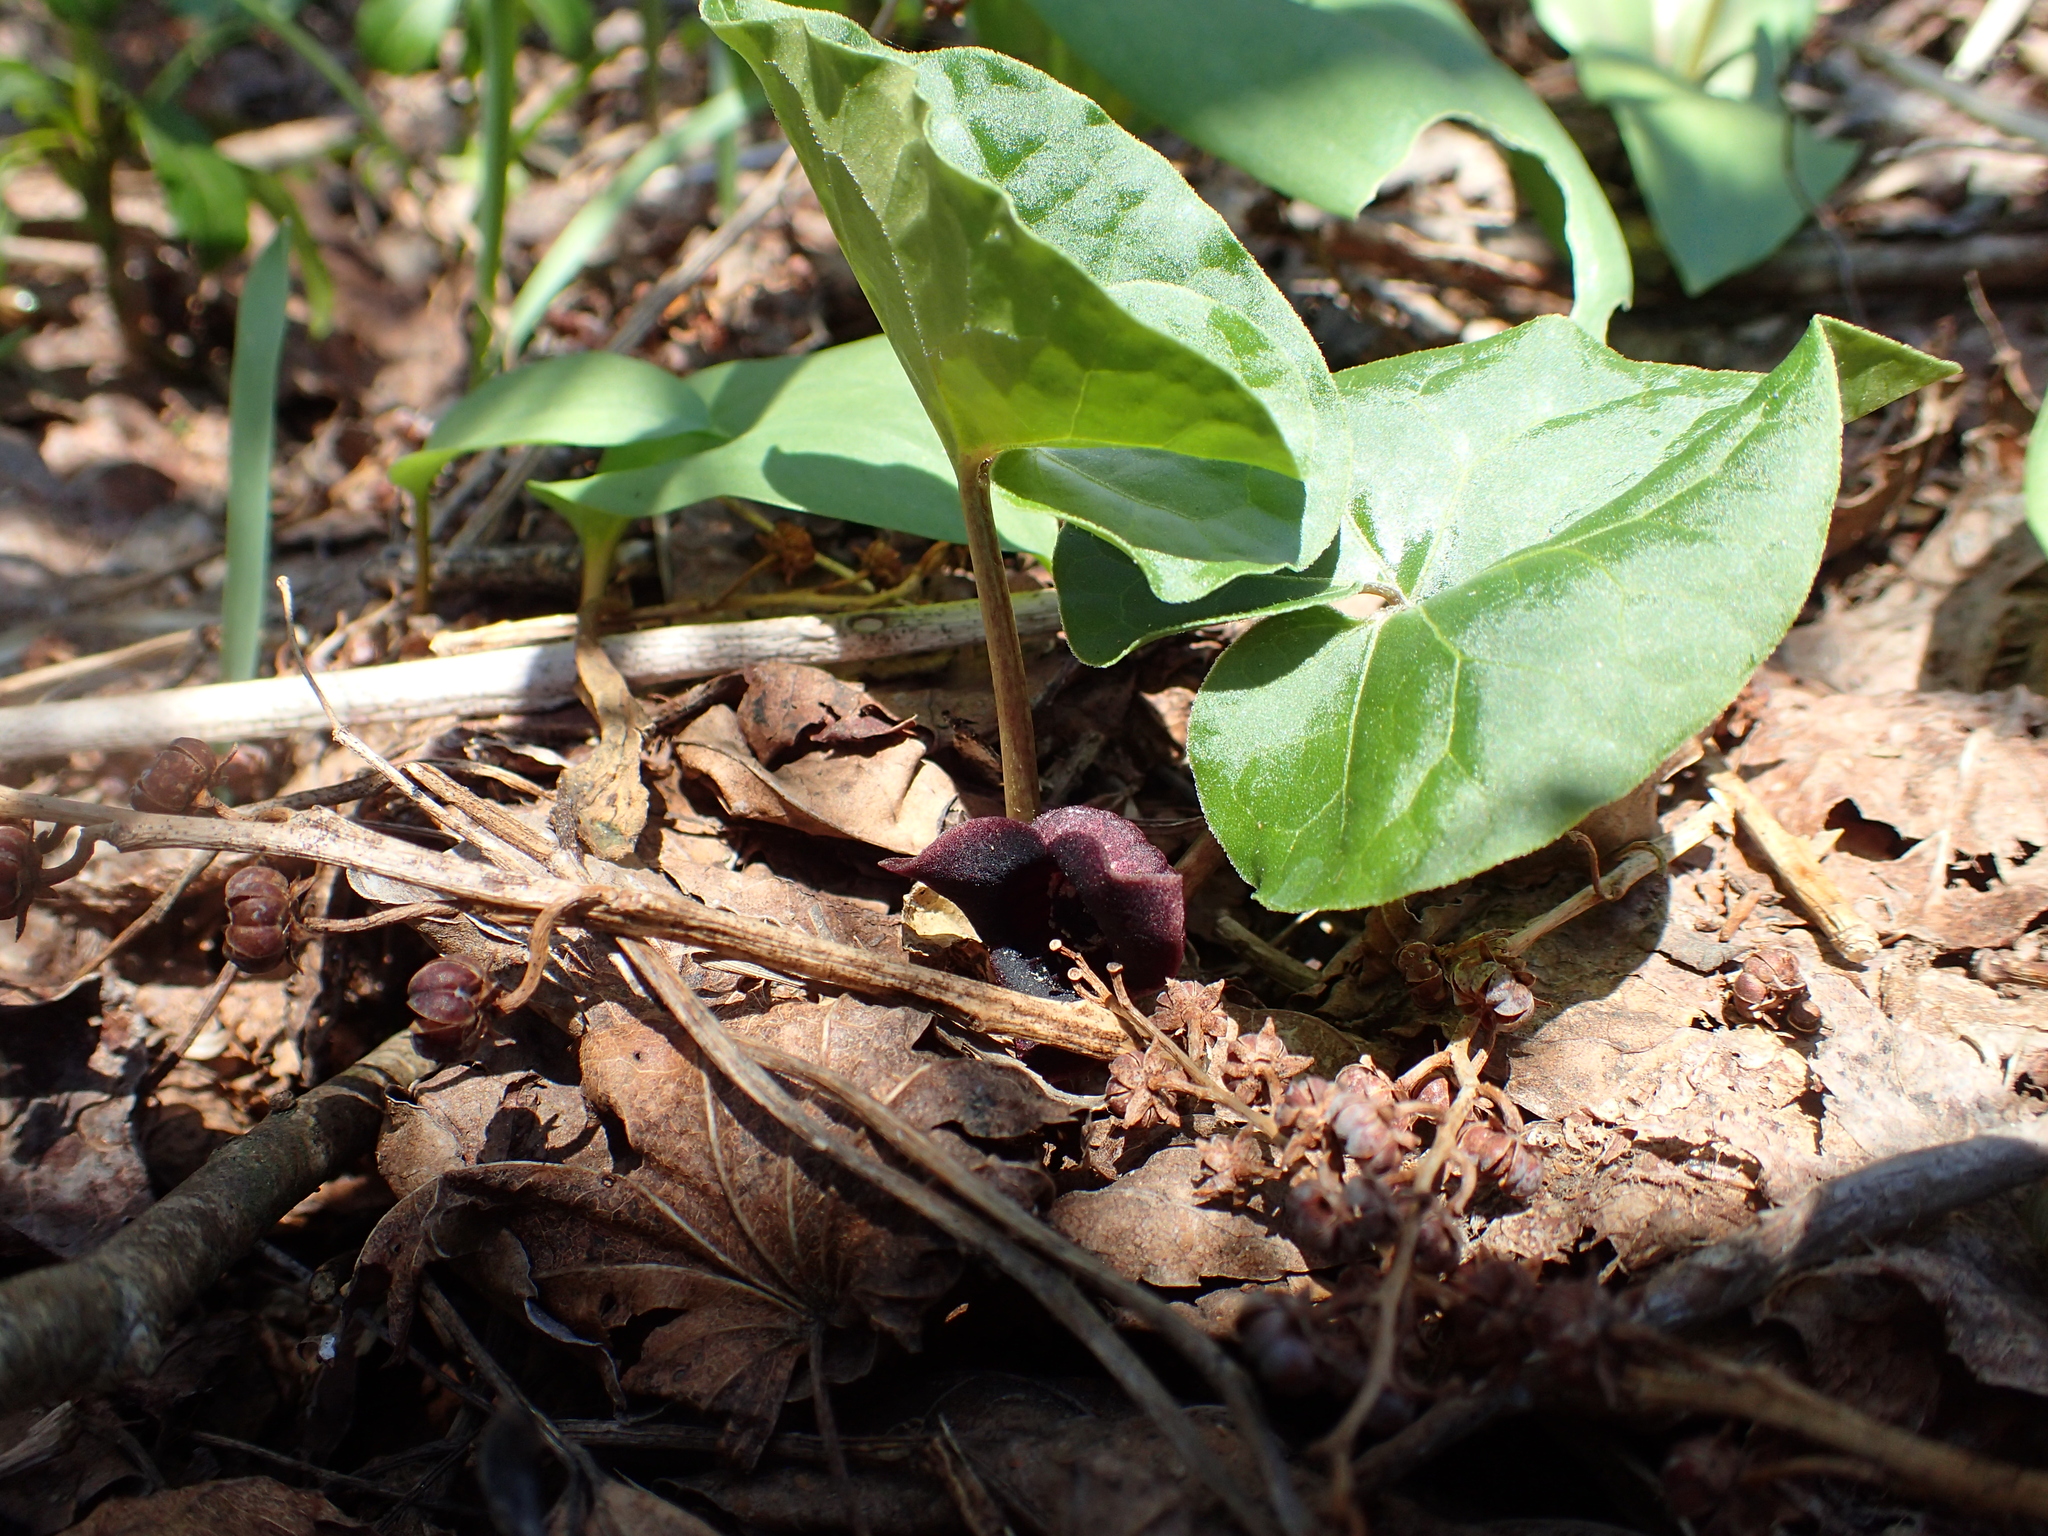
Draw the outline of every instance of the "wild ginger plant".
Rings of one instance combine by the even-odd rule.
[[[955,540],[971,533],[1003,721],[1007,810],[1022,820],[1035,809],[1036,775],[997,539],[1051,556],[1069,642],[1082,661],[1105,666],[1151,639],[1227,620],[1259,620],[1218,662],[1193,707],[1189,759],[1210,827],[1263,902],[1282,909],[1360,908],[1447,883],[1535,849],[1632,788],[1731,699],[1795,619],[1817,568],[1838,481],[1842,424],[1955,370],[1910,348],[1823,316],[1769,375],[1634,362],[1603,345],[1604,308],[1332,374],[1285,297],[1174,168],[1078,94],[1019,61],[972,47],[899,53],[840,16],[761,0],[705,0],[704,19],[759,75],[887,335],[794,359],[735,364],[677,381],[649,363],[607,362],[602,386],[574,389],[583,359],[554,359],[506,377],[503,398],[475,396],[429,442],[431,456],[509,441],[569,441],[608,449],[596,475],[536,488],[562,507],[631,519],[729,493]]]

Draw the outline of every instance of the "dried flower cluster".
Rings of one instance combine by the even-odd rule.
[[[1482,934],[1453,946],[1439,947],[1417,941],[1403,945],[1396,953],[1395,968],[1407,984],[1418,1008],[1427,1014],[1457,1010],[1485,1029],[1515,1029],[1533,1014],[1537,1002],[1531,989],[1535,978],[1518,957],[1494,946],[1493,935]]]
[[[1795,953],[1782,947],[1770,947],[1753,952],[1730,982],[1727,1011],[1732,1021],[1786,1027],[1801,1033],[1813,1033],[1821,1022],[1821,1016],[1810,995],[1808,985]]]

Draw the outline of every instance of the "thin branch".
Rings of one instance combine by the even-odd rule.
[[[668,937],[758,962],[780,972],[855,991],[908,997],[943,1009],[979,1030],[1105,1059],[1125,1050],[1126,1034],[1111,1014],[1092,1005],[1035,998],[865,949],[835,943],[706,906],[677,892],[625,885],[604,887],[581,925],[609,932]],[[0,788],[0,814],[88,828],[102,841],[125,850],[156,847],[214,848],[290,856],[370,872],[500,911],[529,914],[588,889],[580,882],[538,875],[517,875],[370,832],[319,808],[278,823],[161,816]]]
[[[1791,1432],[1879,1467],[1894,1481],[1981,1514],[2048,1518],[2048,1473],[1979,1456],[1946,1443],[1929,1439],[1872,1417],[1812,1389],[1770,1367],[1734,1364],[1696,1351],[1685,1351],[1682,1359],[1666,1366],[1632,1366],[1621,1375],[1621,1391],[1643,1407],[1735,1416]]]
[[[177,1318],[293,1206],[368,1150],[382,1125],[386,1089],[409,1085],[431,1068],[401,1031],[351,1068],[217,1150],[199,1171],[86,1257],[20,1274],[0,1283],[0,1412],[74,1395],[105,1383],[156,1368]]]
[[[624,676],[636,688],[711,676],[767,659],[824,665],[955,649],[984,639],[979,604],[969,601],[876,611],[681,625],[609,637],[603,643]],[[261,739],[324,726],[327,718],[297,678],[278,677],[0,709],[0,762],[25,762],[87,750],[151,749],[180,734],[210,740]],[[399,722],[447,715],[474,717],[556,708],[576,700],[574,644],[553,643],[321,673],[323,690],[345,722]],[[1060,628],[1057,594],[1050,591],[1020,595],[1013,606],[1021,633],[1048,637]]]

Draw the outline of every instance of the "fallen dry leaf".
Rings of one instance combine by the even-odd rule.
[[[609,1129],[587,1138],[556,1086],[520,1070],[489,1086],[444,1073],[420,1093],[421,1109],[395,1122],[387,1154],[410,1189],[365,1245],[362,1266],[389,1279],[393,1322],[404,1327],[423,1268],[440,1259],[462,1259],[472,1280],[520,1305],[546,1333],[611,1349],[623,1388],[673,1398],[727,1416],[727,1448],[741,1465],[752,1465],[787,1396],[808,1394],[813,1344],[823,1348],[829,1380],[850,1381],[868,1371],[881,1337],[915,1350],[925,1307],[949,1287],[960,1269],[957,1253],[903,1209],[805,1149],[724,1080],[706,1074],[686,1036],[603,1003],[586,1012],[577,1048],[584,1098]],[[732,1025],[736,1032],[834,1067],[926,1130],[953,1124],[972,1135],[1004,1140],[1066,1117],[1024,1071],[914,1051],[926,1014],[841,1001],[788,1003]],[[969,1160],[1018,1197],[1030,1199],[1044,1180],[1034,1169],[996,1162],[961,1142]],[[494,1151],[573,1161],[491,1161]]]
[[[374,1529],[342,1514],[320,1494],[291,1488],[270,1478],[249,1477],[165,1490],[142,1497],[112,1499],[98,1507],[73,1529],[75,1536],[335,1536]]]
[[[2038,856],[2048,845],[2048,705],[2021,689],[1998,694],[1813,695],[1792,687],[1774,688],[1762,720],[1733,756],[1757,793],[1789,829],[1808,838],[1839,827],[1842,837],[1823,867],[1862,913],[1887,933],[1913,932],[1949,950],[2004,946],[2048,909],[2048,864]],[[1956,865],[1978,865],[1978,885],[1952,877]],[[1932,868],[1938,849],[1946,856],[1942,872]]]
[[[598,857],[617,864],[631,855],[649,814],[649,794],[641,776],[641,748],[645,717],[620,671],[596,640],[579,628],[576,642],[577,694],[599,724],[600,738],[589,756],[564,770],[556,788],[561,801],[573,810],[583,843]]]
[[[703,712],[675,739],[676,760],[680,768],[710,781],[727,813],[735,818],[759,820],[805,832],[853,839],[901,854],[914,855],[936,838],[959,797],[950,777],[926,756],[925,743],[913,738],[807,754],[771,771],[755,758],[733,709],[720,704]]]
[[[864,901],[812,888],[778,875],[759,863],[736,871],[694,860],[675,832],[663,829],[660,868],[681,891],[715,909],[756,918],[840,944],[887,953],[897,952],[897,923],[883,903]]]
[[[1102,1190],[1068,1192],[1054,1204],[1048,1220],[1063,1235],[1099,1254],[1121,1273],[1155,1286],[1190,1288],[1207,1279],[1268,1281],[1309,1270],[1298,1248],[1257,1212],[1204,1204],[1195,1187],[1204,1172],[1197,1147],[1168,1146]]]
[[[0,1181],[0,1245],[24,1256],[72,1257],[89,1250],[150,1204],[153,1198],[134,1129],[134,1094],[149,1063],[143,1018],[124,1006],[102,1006],[102,983],[94,977],[56,1002],[0,1007],[0,1161],[9,1171]]]
[[[770,771],[807,752],[882,738],[908,735],[909,723],[894,717],[861,689],[819,668],[784,662],[759,663],[745,669],[746,690],[736,710],[741,731],[756,759]]]

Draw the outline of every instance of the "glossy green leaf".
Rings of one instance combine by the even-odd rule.
[[[1696,294],[1764,259],[1797,230],[1854,165],[1861,150],[1855,143],[1822,139],[1783,106],[1778,76],[1814,23],[1814,0],[1689,0],[1651,7],[1634,0],[1536,0],[1536,12],[1545,29],[1574,55],[1579,83],[1587,98],[1610,108],[1654,224],[1687,293]]]
[[[397,74],[416,73],[434,64],[442,37],[456,21],[462,0],[366,0],[356,15],[355,31],[358,51],[368,66]]]
[[[190,244],[203,267],[214,267],[240,253],[248,243],[248,188],[242,171],[214,150],[198,126],[174,111],[135,111],[133,121],[180,235]]]
[[[707,100],[637,151],[590,200],[580,207],[550,246],[514,299],[507,318],[504,348],[508,356],[516,356],[532,335],[553,299],[566,288],[605,243],[618,219],[650,176],[694,147],[710,142],[744,123],[748,112],[739,91],[729,90]]]
[[[693,393],[701,413],[695,426],[606,453],[598,474],[581,480],[534,484],[533,490],[557,505],[592,509],[624,519],[647,516],[727,495],[937,539],[964,541],[958,489],[947,456],[887,340],[874,337],[798,357],[727,363],[673,383]],[[1049,557],[1056,531],[1050,519],[1009,504],[997,495],[997,528],[1010,546]]]
[[[1109,666],[1145,642],[1198,627],[1294,611],[1356,593],[1374,567],[1372,557],[1348,520],[1328,551],[1303,572],[1283,571],[1240,577],[1191,602],[1169,603],[1158,597],[1144,571],[1119,550],[1071,525],[1061,528],[1053,562],[1060,597],[1063,628],[1074,655],[1091,666]]]
[[[1284,909],[1361,907],[1450,882],[1539,847],[1636,784],[1734,695],[1795,618],[1818,564],[1838,481],[1843,398],[1865,405],[1899,385],[1942,377],[1950,366],[1836,322],[1816,323],[1787,360],[1768,377],[1629,362],[1560,320],[1540,320],[1496,338],[1376,363],[1338,376],[1354,414],[1361,530],[1394,580],[1398,601],[1364,618],[1321,607],[1266,620],[1231,647],[1210,675],[1190,719],[1190,756],[1210,826],[1264,903]],[[1837,341],[1848,373],[1837,381]]]
[[[1861,149],[1855,142],[1823,139],[1776,103],[1728,99],[1708,93],[1636,61],[1587,54],[1578,58],[1578,76],[1588,97],[1611,110],[1659,237],[1687,294],[1697,294],[1765,259],[1791,236],[1856,163]]]
[[[1235,546],[1230,528],[1166,521],[1101,484],[1053,509],[1133,554],[1210,561],[1220,539],[1238,564],[1267,570],[1308,565],[1329,545],[1339,518],[1345,453],[1342,417],[1326,367],[1294,311],[1224,224],[1165,160],[1118,128],[1091,102],[1024,64],[981,49],[949,48],[909,56],[879,44],[845,18],[761,0],[706,0],[704,18],[756,70],[953,465],[999,455],[997,485],[1029,478],[1028,496],[1046,487],[1032,466],[1076,450],[1137,447],[1211,461],[1219,477],[1241,484],[1243,464],[1303,482],[1300,512],[1280,519],[1246,518]]]
[[[1818,14],[1817,0],[1672,0],[1646,5],[1640,0],[1533,0],[1539,24],[1570,53],[1605,52],[1643,60],[1727,98],[1776,100],[1776,73],[1810,34]],[[1766,51],[1760,54],[1756,43],[1761,33]]]
[[[494,378],[457,402],[441,419],[424,448],[397,461],[390,472],[393,483],[417,498],[424,498],[440,468],[457,456],[497,447],[535,444],[604,447],[675,436],[707,426],[703,401],[690,383],[649,362],[605,352],[592,352],[544,360]]]
[[[271,539],[271,473],[274,453],[277,389],[290,283],[287,259],[291,226],[285,225],[251,264],[238,302],[229,394],[230,439],[226,526],[227,571],[223,586],[220,650],[222,679],[238,682],[256,676],[265,613],[269,597],[268,567]]]
[[[1574,264],[1575,317],[1594,336],[1604,335],[1608,316],[1630,300],[1632,281],[1624,237],[1596,179],[1557,119],[1491,51],[1451,0],[1033,0],[1032,5],[1075,51],[1139,106],[1190,140],[1287,193],[1347,217],[1371,200],[1426,126],[1449,117],[1467,123],[1540,162],[1564,198],[1564,236]]]

